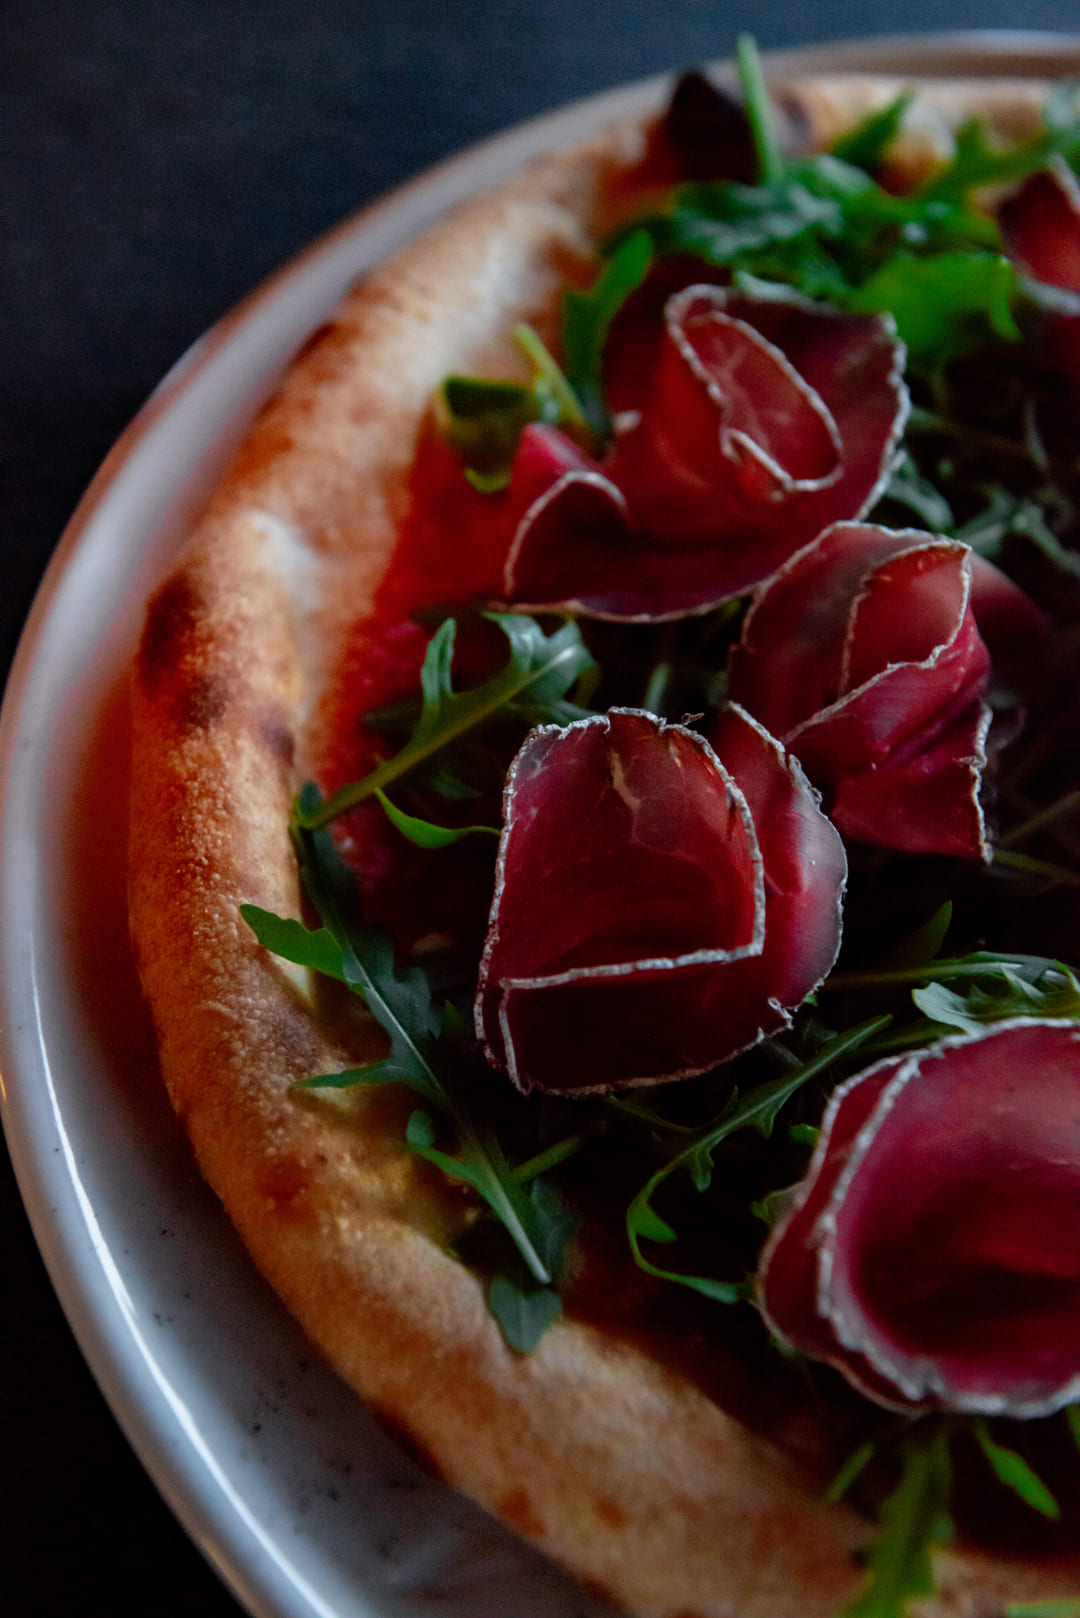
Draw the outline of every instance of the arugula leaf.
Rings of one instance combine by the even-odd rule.
[[[865,1555],[869,1579],[863,1591],[837,1618],[903,1618],[912,1602],[935,1595],[935,1581],[931,1554],[934,1547],[951,1539],[952,1525],[949,1509],[951,1470],[946,1430],[940,1428],[930,1436],[913,1437],[903,1446],[903,1470],[899,1483],[883,1504],[880,1516],[882,1530]]]
[[[884,107],[867,115],[851,129],[840,136],[833,144],[831,151],[833,156],[870,174],[880,167],[890,146],[898,134],[908,108],[915,98],[914,91],[906,88]]]
[[[603,352],[612,321],[628,297],[644,281],[652,260],[652,240],[648,231],[639,228],[621,241],[588,292],[568,291],[564,294],[562,342],[569,382],[580,402],[586,421],[598,437],[605,437],[611,428],[604,399],[602,373]]]
[[[448,1017],[435,1007],[427,980],[420,968],[397,969],[388,940],[375,929],[351,925],[348,906],[350,879],[327,831],[313,832],[302,825],[301,816],[314,810],[318,789],[306,787],[295,809],[292,831],[305,887],[324,927],[339,945],[343,980],[361,996],[390,1039],[390,1053],[382,1062],[350,1071],[354,1082],[403,1082],[409,1085],[452,1126],[459,1140],[459,1158],[436,1149],[429,1113],[413,1114],[407,1137],[409,1147],[473,1187],[505,1227],[533,1277],[543,1285],[552,1281],[551,1267],[540,1254],[550,1242],[549,1223],[536,1200],[518,1182],[498,1142],[490,1132],[477,1127],[437,1069],[437,1064],[452,1067]],[[285,930],[286,942],[292,942],[292,932]]]
[[[951,901],[944,901],[926,922],[902,939],[888,955],[882,964],[887,970],[919,965],[934,960],[946,937],[952,922],[953,908]]]
[[[978,1420],[973,1423],[973,1432],[979,1447],[999,1482],[1010,1489],[1031,1508],[1051,1520],[1060,1520],[1061,1509],[1052,1493],[1018,1452],[997,1442],[992,1438],[984,1421]]]
[[[405,838],[416,846],[431,849],[447,847],[472,834],[479,833],[500,836],[499,828],[481,824],[458,827],[447,827],[422,818],[410,815],[393,804],[379,788],[374,794],[390,821]]]
[[[548,636],[530,616],[490,612],[484,615],[499,626],[509,643],[511,656],[501,672],[482,685],[455,693],[451,677],[456,622],[447,618],[429,643],[421,671],[422,705],[413,733],[400,751],[359,781],[346,785],[328,800],[296,811],[296,825],[306,830],[320,829],[338,816],[433,759],[493,719],[515,719],[528,726],[546,722],[567,724],[582,713],[565,696],[581,674],[595,666],[575,623],[568,621]]]
[[[282,958],[321,974],[345,982],[341,947],[332,932],[325,928],[310,930],[297,919],[280,917],[253,904],[240,904],[240,914],[263,947]]]
[[[443,435],[465,465],[466,478],[483,492],[494,492],[508,485],[511,466],[522,429],[531,422],[555,418],[544,413],[549,407],[536,388],[512,382],[452,375],[444,380],[441,393]]]
[[[1080,985],[1071,968],[1056,962],[1041,963],[1036,967],[1015,965],[1006,960],[997,963],[996,969],[972,980],[963,995],[958,995],[936,980],[913,991],[912,998],[917,1007],[935,1023],[977,1033],[986,1024],[1017,1016],[1030,1016],[1068,1020],[1080,1020]],[[930,963],[926,971],[932,971],[937,963]]]
[[[854,1052],[884,1028],[891,1019],[879,1016],[830,1038],[812,1058],[781,1077],[758,1086],[741,1099],[733,1095],[717,1120],[695,1135],[693,1139],[650,1177],[628,1206],[626,1220],[627,1238],[635,1261],[646,1273],[684,1285],[718,1302],[733,1303],[751,1295],[748,1282],[727,1282],[663,1268],[652,1263],[642,1251],[642,1240],[671,1245],[679,1235],[651,1204],[658,1190],[669,1177],[680,1169],[688,1173],[696,1191],[706,1190],[711,1180],[713,1150],[738,1129],[752,1127],[768,1139],[780,1109],[794,1093],[842,1058]]]
[[[755,187],[738,182],[700,182],[676,189],[669,212],[646,221],[640,229],[648,232],[658,254],[683,253],[695,255],[716,266],[733,265],[781,280],[791,280],[812,296],[835,290],[842,297],[849,285],[835,261],[819,252],[818,237],[839,235],[843,226],[843,211],[837,198],[816,194],[798,179],[788,177]],[[813,265],[803,263],[791,250],[807,240],[817,255]],[[810,278],[814,291],[804,284]],[[811,279],[816,268],[818,280]]]
[[[897,986],[907,983],[917,984],[931,980],[941,982],[978,978],[1003,977],[1007,969],[1019,972],[1027,983],[1037,983],[1044,973],[1056,972],[1069,979],[1073,976],[1071,968],[1052,958],[1013,952],[974,951],[966,955],[953,957],[938,957],[928,961],[897,965],[885,963],[880,967],[864,971],[834,971],[819,988],[818,995],[830,991]]]
[[[928,179],[916,194],[921,200],[952,200],[964,197],[980,187],[1015,182],[1045,167],[1058,155],[1073,163],[1080,157],[1080,123],[1075,114],[1075,86],[1073,86],[1073,118],[1066,117],[1064,100],[1048,100],[1043,114],[1054,121],[1045,133],[1017,145],[1002,147],[989,142],[984,125],[977,119],[970,120],[957,131],[952,161]]]
[[[514,339],[535,367],[531,384],[453,374],[443,381],[440,398],[443,435],[463,462],[467,479],[483,492],[495,492],[506,487],[522,430],[532,422],[557,423],[584,430],[587,424],[574,390],[534,329],[522,323],[514,328]]]
[[[562,1313],[562,1303],[558,1293],[551,1287],[539,1285],[522,1266],[498,1271],[491,1281],[488,1292],[488,1307],[498,1324],[509,1347],[522,1354],[531,1352],[537,1345],[550,1324]]]
[[[939,253],[930,257],[894,255],[849,296],[848,306],[857,312],[891,312],[912,364],[923,369],[940,369],[950,360],[985,341],[992,335],[1018,341],[1021,334],[1009,306],[1016,289],[1016,273],[1007,258],[995,254],[957,251]]]

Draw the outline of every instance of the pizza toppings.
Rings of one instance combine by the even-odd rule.
[[[828,792],[831,817],[848,837],[889,847],[983,858],[989,853],[978,795],[989,712],[984,701],[990,663],[971,605],[971,555],[966,545],[912,531],[895,532],[869,525],[838,524],[800,551],[756,598],[730,660],[730,692],[796,753],[814,782]]]
[[[555,427],[531,426],[523,432],[510,481],[511,512],[518,514],[502,583],[508,600],[534,611],[543,606],[609,619],[654,621],[701,613],[755,587],[828,523],[862,515],[884,483],[906,414],[907,396],[901,379],[902,355],[887,319],[845,315],[795,298],[762,299],[707,285],[691,285],[668,299],[658,358],[616,422],[615,444],[603,463],[591,461]]]
[[[811,1171],[772,1235],[759,1276],[761,1304],[775,1331],[810,1354],[829,1360],[872,1399],[906,1408],[933,1408],[1028,1417],[1047,1414],[1080,1397],[1080,1038],[1074,1025],[1023,1019],[943,1042],[927,1051],[876,1065],[838,1090],[829,1106]]]
[[[785,1023],[787,1007],[800,1003],[833,963],[840,939],[840,898],[846,868],[841,844],[800,774],[759,726],[733,712],[717,736],[719,757],[696,732],[632,710],[614,710],[596,719],[533,731],[512,767],[506,787],[506,815],[496,891],[477,993],[477,1028],[492,1061],[507,1068],[517,1087],[584,1093],[668,1080],[707,1070]]]

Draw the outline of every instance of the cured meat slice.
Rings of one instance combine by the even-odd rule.
[[[860,840],[909,850],[986,857],[985,829],[977,794],[983,770],[990,660],[971,607],[971,553],[963,544],[913,531],[896,532],[864,524],[836,524],[799,552],[757,597],[729,663],[730,695],[749,709],[799,757],[812,781],[828,793],[827,807],[842,831]],[[903,814],[896,813],[892,793],[903,797]]]
[[[1080,1396],[1080,1036],[1068,1022],[1016,1019],[871,1068],[836,1092],[807,1179],[770,1238],[758,1276],[762,1308],[774,1329],[805,1352],[830,1361],[879,1403],[1026,1417],[1048,1414]]]
[[[613,450],[603,463],[588,460],[553,427],[529,427],[523,435],[510,488],[529,492],[528,505],[519,497],[503,581],[506,599],[532,609],[559,607],[589,616],[628,621],[656,621],[701,613],[758,585],[829,523],[861,516],[880,492],[908,409],[902,377],[903,350],[887,317],[842,314],[798,299],[764,300],[710,285],[692,285],[668,299],[665,335],[637,406],[623,414]],[[542,445],[550,463],[547,487],[538,496],[535,483]]]
[[[616,709],[565,728],[541,727],[529,736],[510,771],[496,889],[477,993],[477,1028],[491,1058],[520,1086],[578,1093],[667,1080],[706,1070],[786,1021],[786,1006],[800,1002],[832,965],[840,939],[840,901],[846,870],[841,841],[818,807],[815,794],[772,739],[745,716],[732,714],[718,740],[732,761],[730,769],[699,734],[636,710]]]

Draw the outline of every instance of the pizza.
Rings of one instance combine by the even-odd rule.
[[[1080,154],[1075,101],[1043,84],[818,77],[764,89],[751,49],[742,51],[741,94],[690,74],[661,112],[612,126],[459,206],[359,282],[285,371],[149,605],[133,681],[131,931],[168,1089],[201,1167],[262,1271],[336,1370],[433,1468],[595,1589],[643,1618],[1036,1612],[1080,1594],[1080,1101],[1074,932],[1078,872],[1075,690],[1080,380],[1080,202],[1067,160]]]

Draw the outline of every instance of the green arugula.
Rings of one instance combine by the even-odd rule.
[[[999,1482],[1011,1490],[1032,1509],[1049,1519],[1057,1521],[1061,1516],[1061,1509],[1052,1493],[1018,1452],[992,1439],[984,1420],[973,1421],[972,1428],[977,1444]]]
[[[1017,342],[1022,334],[1010,308],[1016,293],[1016,273],[1007,258],[984,251],[948,251],[921,258],[898,251],[847,296],[845,306],[859,313],[889,312],[895,320],[899,337],[907,349],[910,364],[924,373],[941,368],[954,358],[996,336]]]
[[[534,376],[529,384],[451,374],[442,384],[440,399],[443,435],[464,464],[466,478],[483,493],[505,489],[522,430],[532,422],[556,424],[588,436],[588,422],[573,387],[534,329],[524,324],[517,325],[512,335],[533,366]]]
[[[855,311],[891,313],[914,366],[927,371],[995,335],[1012,340],[1020,336],[1010,305],[1018,293],[1016,274],[1002,254],[996,225],[960,201],[898,197],[882,191],[863,169],[826,154],[790,162],[781,177],[753,187],[733,182],[696,183],[676,189],[666,214],[648,219],[637,229],[647,231],[657,254],[688,253],[736,272],[736,280],[762,294],[770,283],[781,283],[804,295]]]
[[[426,1104],[408,1120],[407,1146],[454,1178],[470,1185],[505,1228],[536,1290],[544,1287],[552,1294],[543,1306],[551,1319],[561,1306],[553,1289],[572,1224],[535,1183],[529,1190],[522,1185],[493,1134],[474,1120],[461,1099],[458,1078],[461,1061],[457,1021],[450,1008],[436,1008],[426,976],[419,968],[398,969],[388,940],[376,930],[354,924],[351,918],[351,880],[326,831],[312,832],[300,823],[299,816],[312,810],[318,793],[312,786],[303,792],[292,830],[304,885],[323,925],[313,931],[248,904],[242,907],[243,917],[263,946],[291,961],[343,981],[360,996],[391,1041],[388,1056],[343,1073],[314,1076],[300,1084],[302,1088],[340,1088],[355,1084],[406,1083]],[[444,1151],[436,1144],[441,1124],[456,1136],[457,1154]]]
[[[874,1041],[867,1052],[874,1057],[920,1048],[956,1031],[976,1032],[999,1021],[1022,1016],[1080,1021],[1080,984],[1073,969],[1057,959],[1007,952],[976,951],[964,956],[923,958],[917,952],[908,959],[902,948],[874,970],[834,972],[819,989],[819,994],[847,991],[889,990],[911,986],[911,997],[923,1020],[903,1025]],[[949,907],[943,906],[920,933],[928,945],[942,940],[949,921]],[[961,985],[960,994],[946,986],[951,982]]]
[[[564,295],[562,342],[568,379],[589,425],[596,437],[603,440],[611,430],[604,395],[602,372],[602,358],[611,322],[628,297],[644,280],[652,262],[652,242],[648,231],[638,229],[619,243],[589,290],[584,292],[569,290]]]
[[[953,1536],[950,1512],[951,1468],[946,1430],[939,1426],[927,1434],[913,1434],[903,1446],[901,1479],[880,1510],[880,1533],[864,1554],[868,1580],[862,1592],[844,1608],[837,1618],[905,1618],[911,1603],[933,1596],[936,1588],[932,1558],[933,1549]]]
[[[912,992],[912,1001],[934,1025],[974,1032],[991,1023],[1019,1016],[1069,1020],[1080,1020],[1080,984],[1070,966],[1049,959],[1018,963],[1002,958],[967,983],[964,994],[957,994],[937,980]]]
[[[499,828],[481,824],[458,827],[448,827],[407,813],[393,804],[381,789],[376,789],[374,794],[390,821],[405,838],[416,846],[431,849],[448,847],[468,836],[475,834],[500,835]]]
[[[835,1503],[845,1498],[854,1484],[877,1455],[879,1451],[879,1444],[873,1440],[866,1440],[855,1448],[847,1458],[824,1492],[824,1498],[828,1501]]]
[[[1076,107],[1076,88],[1075,84],[1059,86],[1056,96],[1048,99],[1044,112],[1045,132],[1022,143],[1005,147],[991,143],[983,125],[977,120],[969,120],[957,132],[952,160],[926,181],[917,194],[923,200],[955,200],[985,186],[1012,184],[1049,165],[1056,157],[1074,165],[1080,161],[1080,122]]]
[[[998,226],[969,199],[984,185],[1016,181],[1057,159],[1080,160],[1080,131],[1075,88],[1048,104],[1046,132],[1022,144],[1004,148],[991,144],[979,123],[966,124],[957,135],[953,158],[915,192],[900,197],[884,190],[872,177],[899,130],[912,95],[904,93],[838,140],[831,152],[786,161],[781,154],[753,41],[739,41],[738,62],[745,106],[758,157],[758,184],[725,181],[687,184],[675,189],[663,213],[643,219],[617,241],[616,257],[632,243],[644,262],[646,237],[656,256],[689,253],[712,265],[731,268],[736,282],[762,295],[775,283],[852,311],[891,313],[915,371],[934,376],[951,360],[995,337],[1012,342],[1020,336],[1013,309],[1026,291],[1002,251]],[[605,331],[615,311],[605,299]],[[597,355],[590,374],[600,374]]]
[[[930,533],[952,535],[955,525],[955,519],[948,501],[932,481],[921,474],[909,450],[905,449],[897,457],[881,499],[883,505],[890,502],[903,507],[906,514],[914,514]],[[881,510],[877,508],[871,515],[872,520],[881,522],[883,526],[890,526]],[[905,522],[910,527],[910,515]]]
[[[758,159],[759,179],[767,184],[781,177],[783,170],[783,160],[776,134],[771,106],[755,41],[752,36],[742,35],[737,39],[736,64],[746,114]]]
[[[851,129],[837,138],[831,149],[833,157],[873,175],[887,158],[888,150],[898,135],[907,111],[915,98],[913,90],[903,91],[884,107],[868,115]]]
[[[708,1190],[713,1174],[713,1151],[739,1129],[752,1128],[768,1139],[780,1109],[801,1087],[868,1042],[890,1022],[888,1017],[876,1017],[828,1039],[814,1057],[776,1079],[758,1086],[741,1099],[734,1092],[719,1117],[699,1131],[679,1131],[691,1134],[691,1140],[651,1176],[629,1205],[626,1217],[627,1236],[634,1260],[643,1271],[662,1279],[679,1283],[718,1302],[734,1303],[752,1295],[747,1281],[725,1281],[659,1267],[646,1257],[641,1243],[673,1244],[679,1240],[677,1231],[657,1212],[652,1202],[665,1181],[678,1171],[688,1174],[696,1192]],[[643,1108],[635,1108],[636,1116],[649,1123],[663,1122]]]
[[[446,619],[429,643],[420,675],[422,695],[420,711],[410,738],[400,750],[359,781],[348,784],[326,801],[297,811],[297,824],[305,830],[315,830],[406,776],[430,765],[453,747],[493,720],[514,720],[526,726],[542,723],[568,724],[584,712],[567,699],[567,694],[581,675],[595,666],[575,623],[568,621],[549,635],[529,616],[491,612],[483,615],[498,625],[509,643],[510,657],[501,672],[482,685],[456,693],[451,676],[456,627],[455,619]]]

